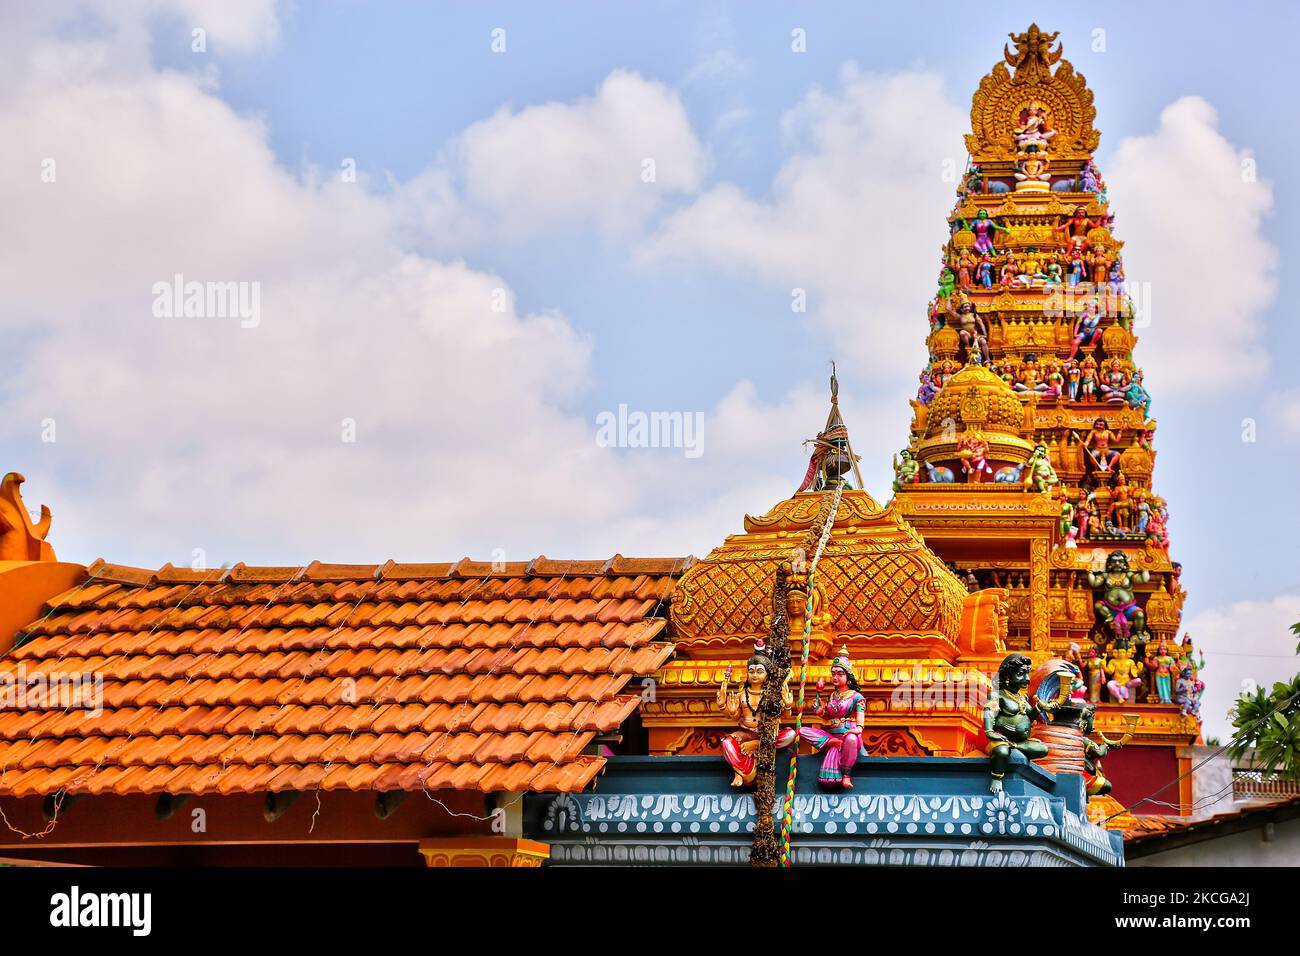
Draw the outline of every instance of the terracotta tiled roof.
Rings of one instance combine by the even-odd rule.
[[[691,559],[631,559],[618,556],[608,561],[531,561],[494,566],[466,560],[453,564],[358,566],[313,564],[304,568],[236,567],[226,570],[138,569],[95,562],[84,584],[53,599],[0,664],[0,672],[23,673],[27,680],[57,672],[102,675],[102,715],[53,705],[0,710],[0,794],[198,792],[330,789],[579,790],[599,772],[604,759],[584,753],[596,735],[613,731],[636,709],[640,698],[626,686],[636,676],[653,674],[673,653],[665,638],[666,598]]]
[[[1300,808],[1300,797],[1288,797],[1275,800],[1268,800],[1239,807],[1209,817],[1196,820],[1176,817],[1137,817],[1140,826],[1125,831],[1125,844],[1136,844],[1167,836],[1197,831],[1212,832],[1215,828],[1232,821],[1245,821],[1252,817],[1263,816],[1275,811],[1292,808]]]

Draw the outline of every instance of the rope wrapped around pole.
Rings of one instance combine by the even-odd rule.
[[[814,600],[814,590],[817,565],[829,539],[844,486],[842,482],[836,488],[827,508],[825,502],[818,516],[820,531],[806,577],[806,599],[795,729],[796,733],[787,784],[781,828],[780,866],[789,868],[794,799],[796,788],[798,760],[798,751],[806,693],[806,683],[810,650]]]

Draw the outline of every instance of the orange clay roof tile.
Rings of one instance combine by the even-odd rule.
[[[99,681],[101,713],[51,698],[0,711],[0,794],[105,793],[223,793],[313,789],[581,790],[600,772],[604,759],[585,753],[597,735],[614,732],[640,705],[631,679],[655,672],[674,652],[665,639],[665,602],[692,559],[614,558],[603,561],[556,561],[544,557],[498,565],[464,559],[453,564],[334,564],[194,570],[167,565],[155,571],[96,561],[82,586],[52,598],[0,665],[0,675],[23,667],[28,676],[80,674]]]

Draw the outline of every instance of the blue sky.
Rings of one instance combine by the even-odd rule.
[[[887,497],[888,453],[902,445],[925,333],[924,309],[954,187],[938,180],[941,161],[961,152],[971,92],[1032,14],[967,4],[579,3],[85,3],[9,16],[0,128],[9,144],[5,198],[13,225],[0,278],[6,301],[0,464],[28,475],[28,504],[50,503],[61,556],[139,564],[303,561],[704,552],[787,492],[803,473],[800,442],[821,424],[827,360],[838,358],[849,418],[872,491]],[[1189,623],[1228,687],[1292,669],[1284,625],[1300,618],[1296,507],[1283,497],[1300,462],[1300,398],[1289,373],[1299,334],[1283,313],[1285,277],[1294,249],[1296,127],[1282,101],[1298,12],[1275,4],[1158,4],[1037,4],[1031,17],[1055,32],[1097,96],[1100,154],[1131,273],[1152,276],[1153,320],[1139,347],[1160,424],[1156,486],[1171,504],[1174,556],[1185,564]],[[228,323],[159,326],[141,290],[174,273],[262,282],[267,323],[243,334]],[[595,416],[618,405],[704,414],[708,452],[696,461],[669,450],[591,448]],[[601,154],[657,157],[662,175],[652,196]],[[477,296],[508,288],[508,313],[477,318]],[[29,172],[50,155],[60,160],[58,184],[40,184]],[[1243,156],[1258,163],[1258,182],[1244,187],[1234,175]],[[340,447],[338,421],[352,418],[362,438]],[[359,183],[337,182],[343,159],[356,160]],[[808,290],[808,313],[791,313],[794,286]],[[806,31],[807,53],[790,51],[794,28]],[[190,49],[195,26],[207,30],[207,51]],[[505,29],[506,52],[491,52],[495,28]],[[45,420],[57,422],[59,441],[41,440]]]

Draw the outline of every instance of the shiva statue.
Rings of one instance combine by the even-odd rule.
[[[862,730],[865,722],[866,702],[860,690],[846,647],[841,647],[839,653],[831,659],[830,670],[832,689],[827,700],[823,703],[824,679],[818,679],[816,697],[811,710],[825,721],[822,728],[800,727],[800,736],[824,755],[817,779],[822,786],[852,789],[851,771],[859,755],[867,755],[862,742]]]
[[[732,787],[752,785],[756,775],[757,765],[756,755],[760,742],[758,730],[758,708],[767,679],[773,668],[763,642],[760,638],[755,645],[754,653],[746,662],[746,682],[732,690],[730,683],[733,668],[728,665],[716,697],[716,705],[738,722],[738,728],[722,740],[721,747],[724,757],[734,772]],[[777,731],[776,746],[778,750],[787,748],[794,742],[796,735],[794,728],[782,728]],[[789,685],[790,676],[788,673],[781,692],[784,710],[793,705],[793,695]]]
[[[1028,657],[1019,653],[1008,655],[999,666],[996,683],[989,695],[983,708],[983,725],[988,742],[987,751],[992,763],[990,793],[1000,793],[1003,789],[1003,778],[1017,751],[1025,760],[1033,760],[1048,755],[1048,746],[1044,742],[1032,739],[1030,735],[1037,712],[1026,693],[1032,671],[1032,660]]]
[[[1109,630],[1118,642],[1126,642],[1131,637],[1139,641],[1145,640],[1145,614],[1137,602],[1135,591],[1136,585],[1148,583],[1151,574],[1148,570],[1131,571],[1125,553],[1115,549],[1107,557],[1103,574],[1088,572],[1089,584],[1098,598],[1094,604],[1097,623],[1104,633]]]

